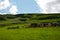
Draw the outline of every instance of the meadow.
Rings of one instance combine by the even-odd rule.
[[[42,27],[31,28],[31,27],[29,28],[30,25],[31,23],[37,23],[37,24],[40,24],[41,22],[60,22],[60,14],[17,14],[17,15],[11,15],[11,14],[7,14],[7,15],[0,15],[0,40],[60,40],[60,26],[53,27],[52,25],[51,27],[44,27],[42,28]],[[17,27],[18,26],[19,27],[18,29],[17,28],[14,28],[14,27]],[[10,29],[7,28],[11,27]],[[12,27],[13,27],[13,28]],[[28,28],[27,28],[28,27]]]
[[[60,40],[60,27],[49,27],[51,28],[46,27],[44,28],[26,28],[16,29],[12,29],[0,28],[0,40]]]

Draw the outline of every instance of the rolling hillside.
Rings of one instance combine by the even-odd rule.
[[[26,28],[30,26],[31,27],[30,24],[33,23],[40,24],[42,22],[50,22],[48,23],[53,22],[59,22],[60,23],[60,14],[20,14],[14,15],[9,14],[5,15],[0,15],[0,40],[60,40],[60,26],[52,27],[54,26],[48,27],[44,27],[40,28],[42,27],[39,28],[39,27],[33,28]],[[35,26],[33,25],[35,27],[36,25]],[[60,24],[59,24],[59,25],[60,25]]]
[[[40,23],[40,22],[60,22],[60,14],[17,14],[17,15],[11,15],[12,14],[0,15],[0,25],[4,25],[4,26],[6,25],[7,26],[7,25],[10,26],[10,25],[15,25],[15,24],[18,24],[18,25],[23,24],[24,26],[25,24],[30,24],[30,23]],[[6,24],[4,25],[4,24]]]

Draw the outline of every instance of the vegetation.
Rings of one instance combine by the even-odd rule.
[[[59,22],[60,24],[60,14],[17,14],[15,15],[8,14],[4,15],[0,15],[0,40],[60,40],[60,26],[52,27],[54,26],[48,27],[39,28],[37,25],[38,24],[40,24],[42,22]],[[30,27],[31,24],[34,26],[37,26],[36,28],[32,28],[32,26]],[[36,23],[35,25],[31,23]],[[28,28],[29,26],[30,28]]]
[[[52,27],[48,28],[44,27],[46,28],[26,28],[16,29],[12,29],[0,28],[0,40],[60,40],[60,27]]]

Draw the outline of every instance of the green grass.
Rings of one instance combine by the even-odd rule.
[[[40,24],[41,22],[56,22],[59,21],[60,22],[60,14],[47,14],[45,15],[45,14],[31,14],[31,15],[30,14],[16,15],[15,16],[14,15],[0,15],[1,18],[0,18],[0,26],[1,26],[2,23],[4,25],[4,24],[7,25],[5,27],[0,27],[0,40],[60,40],[60,27],[49,27],[48,29],[46,26],[45,28],[25,28],[25,27],[29,27],[29,26],[31,23],[37,23],[37,24]],[[10,27],[11,26],[11,27],[19,26],[20,27],[20,29],[7,29],[7,27]],[[24,24],[21,23],[22,22],[20,19],[23,19],[24,20],[25,17],[27,20],[24,22]],[[7,17],[11,17],[11,18],[7,18]],[[12,23],[16,23],[16,24],[12,24]],[[3,19],[6,19],[6,20],[3,20]],[[30,16],[31,18],[29,18]],[[28,17],[27,16],[28,16]],[[51,17],[50,16],[51,16]],[[27,18],[26,17],[27,17]]]
[[[44,28],[27,28],[15,29],[10,29],[4,28],[0,28],[0,40],[60,40],[60,27],[54,27],[46,28],[48,27]]]

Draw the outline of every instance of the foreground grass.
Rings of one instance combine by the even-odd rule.
[[[0,40],[60,40],[60,27],[52,27],[50,28],[27,28],[15,29],[10,29],[4,28],[0,28]]]

